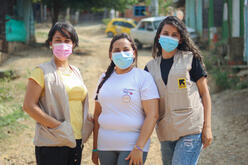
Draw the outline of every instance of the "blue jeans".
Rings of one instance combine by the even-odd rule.
[[[100,162],[101,165],[127,165],[129,164],[129,160],[125,160],[125,159],[129,154],[132,151],[98,151],[98,154]],[[147,152],[143,152],[143,163],[144,165],[147,156]]]
[[[199,156],[202,148],[202,145],[201,134],[196,134],[194,135],[189,135],[182,137],[179,139],[175,141],[165,141],[161,142],[161,149],[163,165],[196,165],[198,161]]]

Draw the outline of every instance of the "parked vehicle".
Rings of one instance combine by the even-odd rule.
[[[136,27],[136,24],[134,20],[125,18],[113,18],[108,24],[106,28],[105,33],[106,33],[108,37],[112,37],[117,34],[121,33],[125,33],[130,34],[130,30],[135,27]]]
[[[148,45],[152,46],[154,41],[154,38],[156,34],[157,29],[160,23],[165,17],[148,17],[150,18],[145,18],[140,20],[140,21],[136,27],[132,29],[130,33],[135,42],[138,49],[142,48],[143,45]],[[196,32],[194,29],[187,27],[187,29],[190,34],[191,38],[195,41],[196,41],[198,37]]]

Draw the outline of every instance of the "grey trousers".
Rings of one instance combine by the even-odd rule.
[[[125,159],[129,154],[132,151],[98,151],[99,158],[100,162],[101,165],[127,165],[129,164],[129,160],[125,160]],[[143,152],[143,162],[144,164],[148,153],[147,152]]]

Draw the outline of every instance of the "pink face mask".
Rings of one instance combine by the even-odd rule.
[[[53,53],[58,59],[62,61],[66,60],[69,56],[70,55],[72,54],[72,46],[71,44],[61,43],[56,43],[58,44],[53,44]]]

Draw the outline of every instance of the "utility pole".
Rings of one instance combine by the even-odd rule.
[[[151,0],[150,11],[152,16],[158,16],[159,12],[158,14],[159,9],[159,5],[158,0]]]

